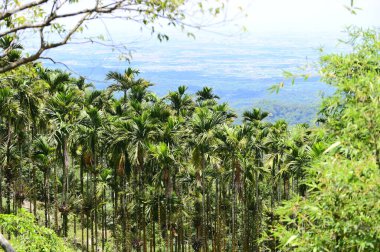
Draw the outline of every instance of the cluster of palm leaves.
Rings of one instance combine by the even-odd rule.
[[[0,78],[0,213],[16,213],[20,207],[27,207],[37,218],[40,224],[53,229],[63,237],[72,237],[82,250],[93,251],[164,251],[259,251],[264,241],[266,247],[276,248],[276,239],[261,241],[261,233],[270,229],[276,217],[273,213],[275,207],[283,200],[289,199],[293,193],[304,195],[307,189],[303,184],[304,172],[313,157],[320,154],[324,148],[318,138],[307,125],[288,126],[284,120],[271,123],[264,120],[269,114],[258,109],[244,112],[242,124],[234,123],[236,116],[226,103],[220,103],[212,89],[206,87],[194,94],[188,94],[185,85],[160,98],[149,90],[151,83],[139,77],[139,72],[131,67],[122,73],[110,72],[106,77],[112,84],[104,90],[96,90],[82,78],[77,79],[60,70],[50,70],[37,64],[24,66]]]

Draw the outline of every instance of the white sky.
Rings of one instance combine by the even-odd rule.
[[[212,32],[205,32],[197,30],[190,30],[196,34],[197,41],[207,40],[220,41],[226,37],[215,35],[215,32],[230,36],[235,38],[242,34],[245,38],[248,36],[254,36],[258,33],[283,34],[289,34],[298,33],[306,35],[319,32],[332,32],[334,38],[341,38],[341,32],[345,26],[354,25],[361,27],[376,27],[380,28],[380,0],[354,0],[355,6],[360,7],[356,15],[352,14],[344,7],[350,4],[350,0],[228,0],[228,13],[233,17],[238,6],[243,6],[244,12],[249,16],[236,19],[232,22],[224,23],[218,26],[211,26],[204,29]],[[137,24],[130,21],[114,20],[95,21],[89,24],[88,28],[82,36],[87,36],[104,35],[107,40],[111,40],[116,43],[135,43],[139,44],[144,43],[147,39],[151,39],[150,32],[141,33],[139,28],[142,24]],[[171,40],[181,40],[192,41],[179,29],[170,29],[164,24],[160,31],[167,33]],[[209,17],[202,17],[196,16],[191,18],[197,22],[203,22],[199,20],[205,19],[203,23],[216,22]],[[79,7],[86,7],[88,4],[87,0],[79,1]],[[242,33],[243,25],[248,29],[248,33]],[[195,0],[189,0],[190,3],[198,2]],[[71,26],[69,19],[67,25]]]
[[[248,11],[248,17],[244,22],[250,31],[286,31],[305,32],[314,30],[321,31],[334,31],[339,30],[346,25],[356,25],[365,27],[372,26],[380,26],[380,0],[355,0],[354,3],[363,10],[357,10],[357,15],[353,15],[343,6],[351,4],[349,0],[250,0]]]
[[[311,32],[336,32],[337,34],[343,30],[345,26],[352,25],[363,27],[380,27],[380,0],[354,0],[355,6],[360,7],[356,15],[351,14],[345,7],[350,5],[350,0],[229,0],[228,8],[230,16],[233,16],[238,6],[242,6],[248,17],[241,17],[231,22],[225,23],[219,26],[212,26],[205,28],[212,33],[193,30],[198,39],[207,39],[216,35],[212,32],[222,33],[226,35],[235,35],[240,34],[244,25],[248,30],[248,35],[265,32],[272,33],[303,33],[307,34]],[[88,32],[93,33],[108,35],[103,29],[105,23],[107,24],[107,28],[113,39],[125,39],[139,37],[150,37],[149,32],[142,35],[139,30],[140,26],[133,23],[124,22],[119,20],[108,21],[102,23],[92,24]],[[186,36],[178,30],[169,29],[164,26],[161,30],[169,34],[170,39],[182,39]],[[211,18],[206,17],[204,23],[215,22]],[[190,17],[194,20],[199,21],[200,17]]]

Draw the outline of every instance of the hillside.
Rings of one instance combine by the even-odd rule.
[[[380,80],[379,35],[377,31],[351,28],[352,51],[348,53],[330,53],[321,56],[319,67],[322,81],[335,91],[323,99],[320,108],[318,127],[306,124],[291,125],[285,120],[268,120],[270,113],[259,108],[246,109],[240,118],[213,88],[204,87],[193,93],[184,85],[161,96],[154,93],[151,82],[141,77],[139,70],[129,67],[122,71],[109,71],[105,77],[111,84],[104,89],[96,89],[83,78],[76,78],[63,70],[46,68],[43,64],[26,64],[2,75],[0,83],[0,135],[1,143],[0,196],[0,226],[2,232],[19,251],[71,251],[73,246],[86,251],[333,251],[375,251],[380,245],[379,219],[380,145]],[[29,202],[32,214],[21,209],[24,202]],[[300,108],[294,107],[292,112],[298,115],[297,110],[309,109],[307,104]]]

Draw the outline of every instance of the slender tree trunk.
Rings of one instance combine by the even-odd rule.
[[[7,187],[6,189],[7,209],[6,213],[10,214],[11,212],[11,198],[10,200],[11,194],[11,170],[10,163],[11,165],[10,158],[11,155],[10,150],[11,144],[12,132],[10,120],[8,120],[7,125],[7,134],[6,161],[6,181]]]
[[[36,188],[37,190],[36,173],[36,167],[34,166],[32,166],[32,173],[33,189],[32,188],[33,196],[33,214],[36,219],[37,217],[37,192]]]
[[[57,174],[57,167],[58,166],[54,165],[54,228],[56,233],[60,232],[59,231],[58,222],[58,195]]]
[[[2,185],[3,175],[3,166],[0,166],[0,214],[3,213],[3,189]]]
[[[47,169],[47,189],[46,187],[47,195],[47,213],[48,217],[47,215],[48,222],[47,223],[49,229],[50,227],[50,220],[51,222],[50,217],[51,219],[50,212],[50,206],[51,202],[50,195],[50,177],[51,169],[49,166]]]
[[[259,207],[260,203],[259,194],[259,171],[257,170],[255,172],[255,204],[254,223],[254,251],[259,251],[258,242],[260,231],[260,225],[261,227],[260,220],[260,216]],[[259,166],[257,166],[257,169],[258,169]]]
[[[207,227],[205,224],[206,220],[205,205],[205,180],[204,176],[206,165],[206,161],[203,153],[202,155],[202,161],[201,159],[202,165],[201,163],[202,179],[201,183],[202,185],[202,226],[202,236],[203,240],[202,245],[204,248],[205,252],[209,251],[208,250],[208,242],[206,232]]]
[[[216,232],[215,237],[215,251],[220,251],[220,236],[221,238],[220,229],[220,211],[219,188],[220,187],[219,182],[219,175],[217,175],[216,182],[216,191],[215,195],[216,201],[216,219],[215,228]]]
[[[62,194],[63,200],[63,205],[62,203],[63,210],[62,214],[63,218],[62,226],[63,232],[63,236],[67,238],[68,226],[68,201],[67,197],[68,193],[68,175],[69,163],[68,148],[67,137],[63,135],[62,140],[63,161],[63,190]]]
[[[153,211],[151,211],[151,215],[152,229],[152,243],[151,247],[153,248],[153,251],[155,251],[156,242],[155,235],[156,232],[155,227],[155,222],[153,216]],[[152,252],[152,249],[151,250]]]
[[[98,213],[97,208],[98,210],[97,193],[97,156],[95,144],[96,144],[97,139],[95,136],[93,147],[92,145],[92,150],[94,158],[94,184],[93,182],[94,188],[94,207],[95,205],[94,214],[94,227],[95,245],[95,251],[99,250],[98,249]]]
[[[143,216],[143,251],[146,252],[147,252],[147,239],[146,224],[145,209],[146,211],[145,203],[143,203],[143,214],[142,212]]]
[[[91,250],[92,252],[96,251],[95,248],[95,242],[94,227],[94,214],[92,213],[90,214],[91,218],[90,217],[91,225]]]
[[[74,215],[74,240],[76,243],[77,229],[77,217],[75,213]]]
[[[244,173],[243,188],[243,199],[242,197],[243,205],[242,217],[243,231],[243,241],[244,239],[243,247],[243,251],[249,251],[250,231],[248,227],[249,224],[248,219],[249,212],[248,205],[248,195],[247,189],[245,183],[247,178],[246,177],[246,173]]]
[[[83,172],[84,168],[84,163],[83,156],[81,156],[80,161],[80,191],[82,198],[81,215],[81,247],[83,252],[84,250],[84,220],[85,222],[84,213],[84,199],[83,201],[84,193],[84,176]]]
[[[114,179],[113,183],[114,188],[113,193],[113,236],[115,240],[115,247],[118,252],[119,249],[119,241],[117,236],[117,232],[118,220],[117,222],[118,214],[118,178],[117,169],[118,165],[115,165],[114,171],[114,175],[113,179]]]
[[[90,251],[89,244],[89,238],[90,240],[89,235],[89,217],[87,213],[86,218],[86,250],[89,251]]]
[[[236,208],[236,193],[235,174],[235,167],[234,162],[233,160],[232,178],[233,203],[232,206],[232,252],[235,252],[236,250],[236,218],[235,214]]]
[[[272,188],[271,197],[271,201],[270,210],[271,208],[270,217],[270,222],[269,227],[271,230],[274,222],[274,213],[275,201],[277,193],[277,185],[275,180],[277,165],[278,161],[276,156],[273,161],[273,165],[271,174]],[[270,238],[269,247],[270,251],[275,251],[275,240],[274,236],[271,231],[270,234]]]
[[[47,184],[48,184],[47,174],[47,170],[45,170],[44,175],[44,185],[45,191],[44,189],[45,194],[44,198],[45,204],[45,227],[48,227],[48,218],[49,220],[48,211],[48,188]],[[46,166],[45,169],[48,169]]]
[[[102,207],[102,251],[106,250],[105,249],[105,243],[106,227],[106,205],[105,203]],[[105,202],[106,202],[106,191],[104,187],[103,192],[102,201]]]
[[[122,195],[120,196],[121,218],[121,223],[122,233],[121,231],[122,239],[122,251],[125,252],[126,252],[128,247],[127,242],[127,236],[126,217],[126,200],[125,191],[126,177],[127,176],[123,175],[122,180]]]
[[[380,148],[376,145],[378,145],[375,141],[375,150],[376,148],[375,153],[376,161],[378,169],[380,170]]]
[[[139,167],[139,171],[138,173],[140,174],[139,185],[139,192],[141,195],[143,199],[144,196],[144,186],[145,182],[144,180],[145,176],[144,171],[144,152],[143,150],[139,148],[140,150],[138,151]],[[140,217],[138,223],[142,222],[143,242],[143,251],[146,252],[147,252],[147,246],[146,227],[145,207],[145,203],[140,201],[139,204],[142,203],[143,207],[142,209],[142,213],[139,213]],[[141,238],[141,234],[140,230],[138,230],[139,234],[139,239]]]

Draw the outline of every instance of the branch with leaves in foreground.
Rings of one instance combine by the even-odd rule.
[[[93,21],[103,19],[117,19],[134,22],[144,27],[151,29],[152,33],[156,33],[159,40],[167,40],[169,36],[159,33],[155,28],[156,24],[163,20],[170,26],[178,27],[183,30],[188,26],[200,28],[203,24],[191,24],[186,21],[187,15],[185,5],[188,1],[162,1],[144,0],[146,1],[123,0],[106,1],[94,0],[79,1],[67,0],[62,1],[52,0],[44,0],[34,1],[24,4],[16,0],[4,1],[0,6],[3,11],[0,14],[0,73],[4,73],[27,63],[32,62],[40,58],[45,51],[67,44],[72,39],[74,35],[80,33]],[[224,7],[226,0],[213,2],[212,7],[205,10],[202,4],[196,5],[196,9],[203,15],[210,14],[214,16],[219,15]],[[30,42],[31,34],[35,34],[33,44],[39,42],[35,50],[26,55],[22,55],[18,48],[21,42],[26,40]],[[91,38],[77,38],[82,42],[94,42],[103,40],[99,37]]]

